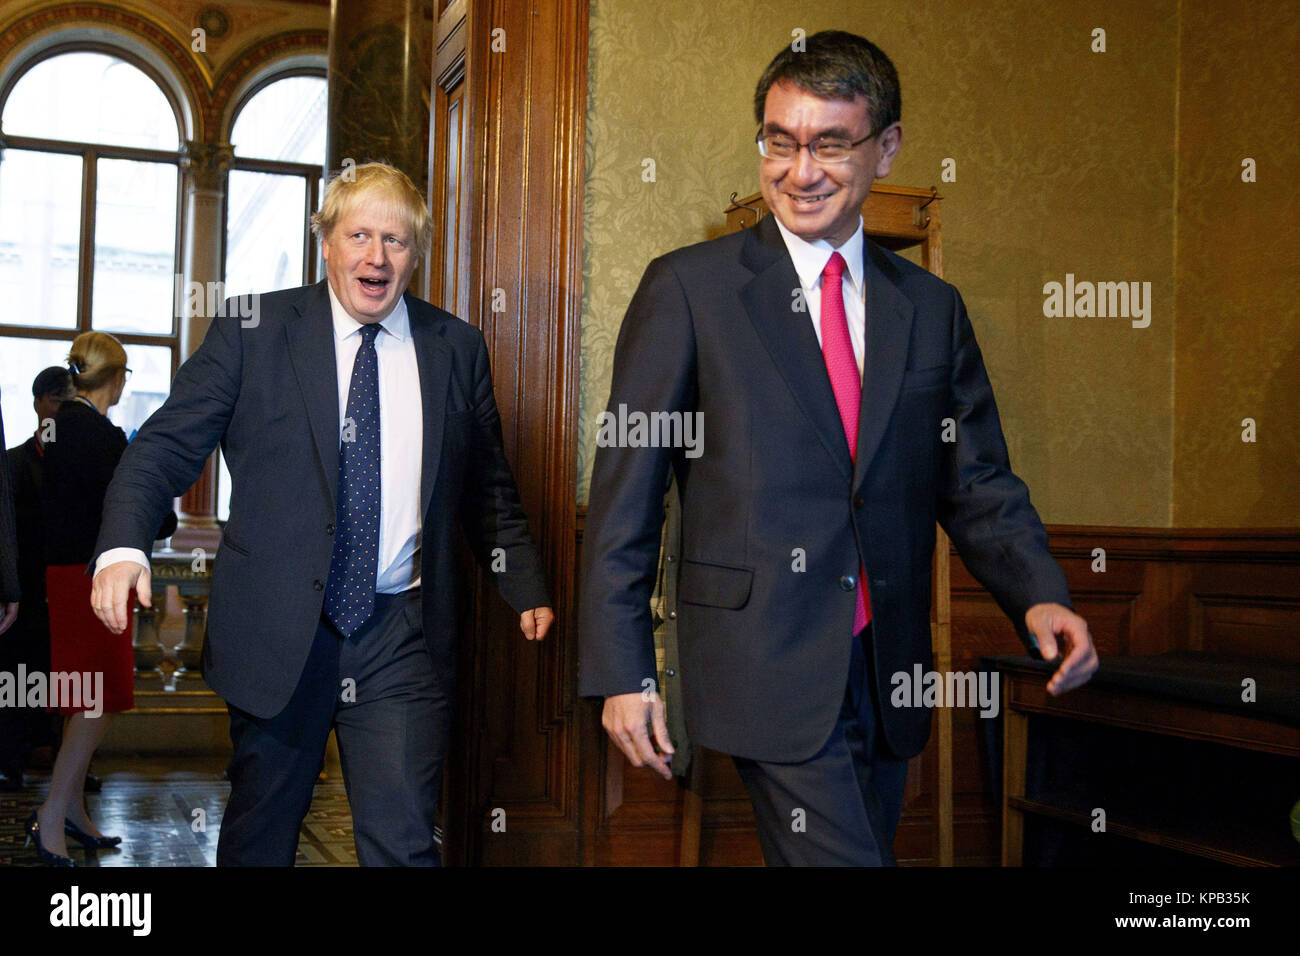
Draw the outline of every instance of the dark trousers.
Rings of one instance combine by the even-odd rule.
[[[823,750],[808,760],[797,764],[780,764],[733,758],[754,805],[761,848],[766,865],[841,865],[866,866],[897,865],[892,846],[901,811],[908,761],[890,754],[881,734],[880,702],[876,699],[871,650],[872,629],[870,624],[854,641],[841,713]]]
[[[301,825],[308,811],[331,728],[335,731],[351,810],[358,861],[361,865],[440,866],[440,856],[434,840],[434,822],[452,702],[437,686],[422,633],[419,590],[393,595],[377,594],[374,615],[346,640],[322,618],[304,672],[288,705],[277,715],[266,720],[229,706],[234,754],[228,770],[232,791],[220,828],[217,857],[218,866],[290,866],[294,863]]]

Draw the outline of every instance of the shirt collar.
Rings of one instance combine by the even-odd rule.
[[[359,334],[362,325],[349,315],[340,302],[327,278],[326,287],[329,295],[334,333],[336,340],[341,341],[353,334]],[[390,314],[378,324],[400,342],[404,341],[409,334],[409,318],[405,297],[401,296]]]
[[[790,232],[778,218],[774,216],[801,282],[807,290],[816,286],[833,252],[838,251],[847,262],[847,273],[855,290],[861,293],[864,267],[863,222],[860,215],[858,228],[844,244],[837,249],[826,238],[810,243]]]

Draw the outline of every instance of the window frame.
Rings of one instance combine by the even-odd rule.
[[[323,181],[326,177],[326,161],[319,164],[241,157],[233,136],[234,129],[245,107],[262,91],[279,81],[302,76],[310,76],[327,82],[327,68],[308,64],[297,64],[275,69],[248,86],[232,103],[224,129],[224,142],[231,144],[232,150],[221,198],[220,274],[223,285],[227,280],[227,264],[229,229],[230,173],[237,171],[259,172],[301,177],[306,180],[304,193],[305,205],[302,216],[303,240],[304,284],[312,285],[324,278],[318,242],[311,232],[310,218],[320,206]],[[221,516],[224,476],[222,450],[218,448],[214,455],[212,504],[214,517],[223,528],[226,519]]]
[[[226,188],[222,190],[221,272],[222,282],[226,281],[229,225],[229,172],[240,171],[259,172],[300,177],[306,180],[305,205],[303,212],[303,260],[306,274],[302,284],[314,284],[323,278],[323,272],[319,267],[318,244],[310,229],[309,219],[319,207],[321,196],[321,181],[325,176],[325,163],[318,164],[240,157],[237,144],[233,142],[233,130],[244,108],[263,90],[279,81],[301,76],[309,76],[327,81],[327,71],[319,67],[303,65],[284,68],[260,79],[241,94],[231,108],[225,140],[232,144],[232,158],[228,168]]]

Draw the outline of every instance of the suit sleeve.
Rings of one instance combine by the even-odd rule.
[[[1034,604],[1051,601],[1071,607],[1065,576],[1049,552],[1047,534],[1030,500],[1028,487],[1012,472],[993,392],[961,295],[953,288],[954,304],[952,411],[956,424],[956,442],[944,443],[938,507],[939,522],[954,543],[968,569],[991,594],[1015,626],[1021,641],[1033,652],[1038,644],[1024,623],[1025,612]]]
[[[621,447],[598,438],[584,532],[580,619],[580,695],[605,697],[644,691],[643,680],[657,676],[650,600],[655,584],[664,515],[663,500],[668,472],[680,450],[662,447]],[[620,405],[628,412],[692,412],[696,403],[696,345],[689,304],[679,279],[666,257],[651,261],[629,306],[618,337],[607,413],[617,420]]]
[[[191,487],[224,434],[238,399],[242,368],[239,312],[228,300],[221,316],[214,319],[199,349],[179,368],[166,401],[142,426],[121,457],[106,494],[101,525],[92,563],[99,554],[114,547],[132,547],[149,553],[155,534],[174,524],[174,516],[168,519],[172,500]],[[265,326],[257,334],[274,334]]]
[[[504,600],[518,613],[534,608],[552,605],[544,568],[534,546],[513,473],[504,451],[501,422],[492,386],[489,358],[483,336],[477,335],[473,375],[473,420],[468,472],[461,507],[461,522],[473,553],[483,567],[493,569],[498,590]],[[499,548],[504,552],[504,570],[495,570],[499,565],[493,552]]]

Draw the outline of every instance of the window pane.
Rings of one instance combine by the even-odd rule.
[[[128,366],[133,370],[118,404],[109,409],[108,417],[126,432],[129,439],[142,423],[161,405],[168,395],[171,378],[171,349],[167,347],[125,344]]]
[[[232,130],[232,142],[237,156],[318,164],[323,165],[325,158],[326,104],[327,85],[324,78],[304,76],[286,78],[270,84],[253,96],[241,110]]]
[[[229,173],[226,272],[226,292],[229,296],[278,290],[304,284],[303,244],[306,233],[306,180],[296,176],[233,170]]]
[[[4,106],[3,129],[9,135],[175,150],[180,144],[179,129],[175,112],[155,82],[135,66],[105,53],[75,52],[54,56],[35,65],[18,80]]]
[[[100,330],[163,334],[173,332],[174,297],[177,167],[170,164],[104,159],[98,160],[95,234],[95,267],[92,311],[93,327]]]
[[[5,429],[5,443],[11,448],[22,443],[36,430],[38,423],[33,407],[32,384],[38,373],[48,366],[66,366],[71,340],[55,340],[0,337],[0,398]]]
[[[76,328],[82,164],[80,157],[7,148],[0,163],[0,298],[4,323],[69,329]]]

